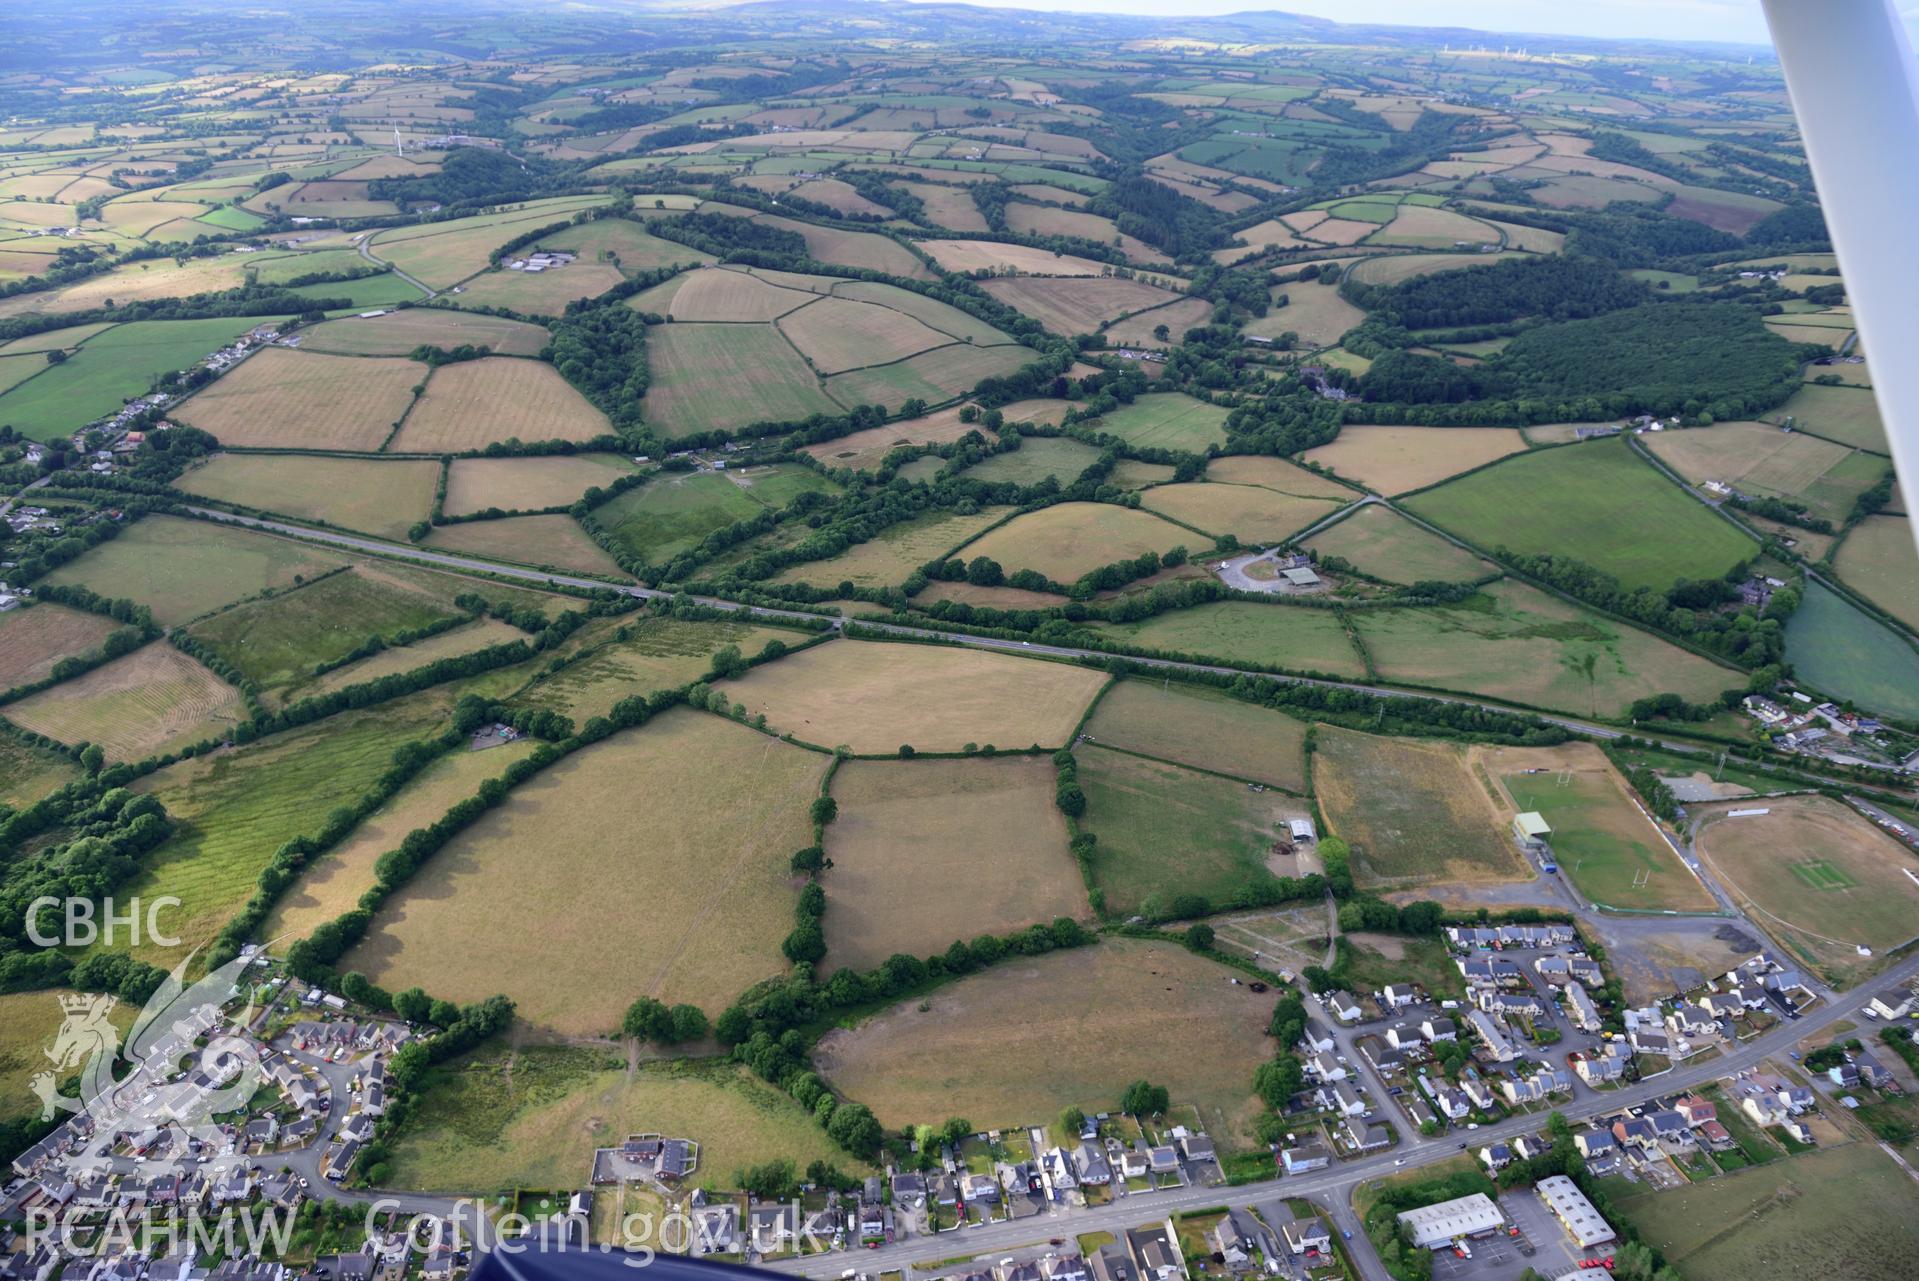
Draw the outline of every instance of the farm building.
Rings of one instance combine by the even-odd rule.
[[[1563,1175],[1553,1175],[1539,1181],[1535,1189],[1577,1245],[1582,1249],[1616,1239],[1616,1234],[1584,1194],[1571,1179]]]
[[[1437,1249],[1447,1247],[1458,1238],[1480,1236],[1499,1230],[1505,1225],[1505,1219],[1492,1199],[1480,1192],[1471,1195],[1399,1213],[1398,1220],[1410,1229],[1415,1246]]]

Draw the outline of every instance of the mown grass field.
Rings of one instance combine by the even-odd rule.
[[[19,736],[0,728],[0,803],[17,808],[31,804],[78,777],[81,770],[70,758],[33,744]]]
[[[436,528],[423,544],[433,549],[537,566],[547,566],[579,573],[629,580],[610,555],[582,529],[571,516],[564,514],[540,514],[453,524]]]
[[[1143,281],[1094,276],[1020,276],[989,279],[979,286],[1003,303],[1038,321],[1048,331],[1065,336],[1094,333],[1106,324],[1131,313],[1177,300],[1178,295]]]
[[[682,244],[653,235],[638,221],[620,218],[605,218],[571,227],[542,239],[536,247],[566,250],[579,254],[582,261],[610,262],[628,276],[667,266],[704,264],[714,261],[710,255]]]
[[[613,541],[644,562],[662,565],[696,548],[710,534],[766,510],[783,508],[803,492],[836,493],[840,486],[811,469],[790,463],[723,472],[665,473],[595,509],[595,519]]]
[[[1516,703],[1593,716],[1620,717],[1636,698],[1673,691],[1703,704],[1742,681],[1739,673],[1651,635],[1512,580],[1501,580],[1457,604],[1438,607],[1354,611],[1350,616],[1382,679],[1412,685],[1476,692]]]
[[[883,587],[901,584],[921,565],[952,554],[1009,513],[1009,507],[988,507],[969,516],[943,510],[932,512],[886,527],[873,538],[829,559],[793,564],[774,577],[776,582],[801,582],[832,586],[847,581],[859,586]],[[967,546],[969,558],[974,552]]]
[[[1589,756],[1579,767],[1538,774],[1506,774],[1499,780],[1519,811],[1538,811],[1554,829],[1549,841],[1561,871],[1589,900],[1615,908],[1630,910],[1712,911],[1714,899],[1630,799],[1608,765]]]
[[[825,848],[834,866],[827,876],[829,953],[822,967],[829,973],[843,966],[869,970],[896,953],[923,955],[943,940],[1009,933],[1023,925],[1090,914],[1081,877],[1069,848],[1065,818],[1054,804],[1055,770],[1048,758],[1016,758],[844,763],[830,785],[840,814],[827,830]]]
[[[1274,865],[1270,847],[1284,834],[1286,819],[1305,815],[1302,803],[1280,792],[1251,790],[1246,784],[1093,745],[1077,749],[1079,782],[1088,800],[1080,830],[1094,832],[1099,842],[1093,858],[1093,880],[1107,911],[1124,918],[1138,912],[1152,918],[1165,915],[1179,895],[1202,894],[1217,908],[1243,887],[1270,883],[1274,866],[1291,875],[1291,859]]]
[[[821,389],[814,375],[790,344],[772,326],[688,324],[680,323],[650,329],[647,354],[654,378],[647,397],[647,418],[657,432],[669,438],[712,430],[731,430],[766,421],[796,421],[816,412],[831,415],[842,413],[839,404]]]
[[[1307,539],[1304,546],[1322,555],[1338,556],[1366,572],[1393,582],[1408,584],[1423,581],[1472,581],[1494,571],[1495,565],[1418,526],[1386,506],[1374,504],[1363,508]]]
[[[775,325],[820,374],[827,375],[867,366],[888,363],[952,342],[951,336],[938,332],[907,315],[870,302],[836,298],[822,298],[783,316]]]
[[[1256,486],[1291,496],[1349,501],[1358,496],[1352,488],[1317,474],[1288,460],[1270,456],[1234,455],[1215,459],[1209,463],[1206,472],[1207,479],[1216,483]]]
[[[496,248],[524,232],[549,223],[565,221],[577,209],[606,202],[606,196],[574,196],[527,202],[495,213],[390,230],[372,235],[366,245],[376,258],[394,265],[435,289],[445,289],[489,266]]]
[[[172,412],[176,418],[210,433],[228,446],[378,451],[413,402],[413,386],[427,382],[427,366],[406,359],[338,356],[273,347],[256,353],[221,378],[203,388]]]
[[[1208,446],[1226,442],[1225,421],[1228,410],[1178,392],[1146,394],[1088,424],[1096,430],[1117,437],[1138,448],[1162,448],[1203,454]]]
[[[1652,587],[1663,591],[1679,578],[1714,578],[1757,551],[1755,541],[1690,497],[1633,454],[1625,438],[1614,438],[1520,455],[1408,499],[1406,505],[1418,515],[1485,548],[1509,547],[1515,551],[1574,558],[1615,576],[1625,588]]]
[[[629,695],[679,686],[697,679],[711,669],[711,655],[730,644],[751,658],[773,639],[792,646],[806,642],[808,635],[790,630],[723,621],[686,621],[652,616],[621,625],[629,634],[628,640],[607,639],[587,655],[551,676],[544,677],[515,699],[516,703],[557,711],[583,724]]]
[[[1345,425],[1334,441],[1307,451],[1303,457],[1380,493],[1392,495],[1433,485],[1449,477],[1526,449],[1525,441],[1516,429]]]
[[[45,679],[60,660],[94,652],[120,625],[106,617],[48,602],[42,602],[0,614],[0,691]]]
[[[1092,446],[1067,438],[1036,437],[1023,440],[1019,449],[1010,452],[997,454],[964,471],[967,478],[996,483],[1011,483],[1023,486],[1036,485],[1049,476],[1056,478],[1063,487],[1071,484],[1083,471],[1100,457],[1100,452]]]
[[[1298,282],[1274,289],[1274,302],[1282,295],[1287,299],[1286,306],[1272,306],[1265,316],[1248,322],[1243,332],[1249,335],[1275,338],[1287,332],[1294,332],[1307,348],[1330,346],[1365,319],[1366,313],[1343,298],[1333,285],[1308,282]],[[1405,259],[1383,258],[1374,262],[1399,262]]]
[[[379,911],[366,939],[341,963],[397,990],[415,984],[462,1002],[503,990],[516,1001],[520,1017],[536,1027],[570,1035],[609,1034],[636,995],[697,1004],[714,1013],[750,984],[786,970],[778,943],[791,928],[794,893],[786,858],[812,838],[806,814],[828,760],[706,713],[680,710],[585,748],[530,779],[443,849]],[[646,797],[646,820],[638,824],[628,806],[604,803],[615,795]],[[609,877],[645,886],[643,894],[608,894]],[[513,904],[514,929],[498,928],[503,903]]]
[[[1146,648],[1218,659],[1228,663],[1250,663],[1357,678],[1366,676],[1365,667],[1335,613],[1331,610],[1237,602],[1220,602],[1160,615],[1145,622],[1108,626],[1103,633]]]
[[[1855,944],[1883,953],[1919,934],[1919,889],[1904,872],[1916,863],[1894,838],[1842,803],[1818,796],[1767,799],[1766,814],[1730,817],[1729,808],[1755,808],[1747,802],[1700,808],[1696,845],[1709,869],[1758,915],[1758,922],[1837,985],[1846,985],[1873,967],[1856,953]]]
[[[1098,945],[1005,964],[945,986],[921,1003],[909,1002],[820,1041],[814,1060],[833,1087],[868,1104],[883,1124],[893,1128],[961,1114],[981,1127],[1046,1126],[1068,1105],[1091,1113],[1114,1108],[1129,1082],[1145,1078],[1168,1087],[1174,1105],[1193,1104],[1218,1146],[1228,1150],[1247,1142],[1257,1106],[1249,1091],[1252,1072],[1273,1049],[1264,1031],[1274,1002],[1228,982],[1232,972],[1172,944],[1116,939]],[[1061,1044],[1079,1047],[1078,1053],[1059,1054]]]
[[[1210,689],[1138,678],[1121,680],[1102,697],[1084,731],[1098,743],[1184,765],[1261,781],[1297,792],[1305,791],[1304,722]]]
[[[1655,455],[1694,485],[1716,480],[1749,495],[1802,500],[1810,505],[1811,514],[1843,525],[1858,494],[1877,482],[1889,466],[1885,459],[1803,433],[1787,433],[1768,423],[1721,423],[1708,428],[1664,432],[1647,440]]]
[[[70,434],[97,418],[118,410],[125,400],[147,393],[154,377],[189,366],[270,317],[251,317],[202,320],[142,321],[113,326],[87,339],[76,354],[0,395],[0,422],[9,423],[28,438],[49,441]]]
[[[538,361],[501,357],[445,365],[433,372],[425,391],[389,447],[396,452],[450,453],[480,449],[492,443],[517,439],[527,442],[558,440],[581,442],[612,433],[609,421],[551,366]]]
[[[450,601],[461,587],[457,580],[421,576],[368,561],[296,589],[241,605],[195,624],[188,633],[224,658],[264,691],[285,691],[307,682],[316,664],[338,660],[372,636],[388,636],[421,628],[459,613]]]
[[[856,432],[831,440],[803,446],[804,451],[829,467],[844,467],[856,470],[875,470],[893,449],[903,445],[952,443],[970,432],[985,432],[978,425],[961,422],[959,405],[920,417]]]
[[[86,673],[6,706],[4,715],[19,726],[72,745],[87,742],[100,746],[111,763],[137,761],[219,736],[247,717],[239,692],[162,639]]]
[[[429,516],[440,465],[430,460],[385,460],[277,455],[218,454],[178,478],[173,486],[187,494],[392,538],[402,537],[410,525]]]
[[[376,356],[406,356],[421,345],[435,345],[447,350],[463,345],[485,346],[499,355],[535,356],[548,342],[551,334],[542,327],[499,317],[472,314],[439,307],[415,307],[369,318],[349,317],[328,321],[303,331],[302,350],[343,355]]]
[[[907,400],[916,398],[936,405],[967,393],[986,378],[1008,376],[1034,360],[1031,349],[1011,343],[985,347],[955,342],[894,363],[853,370],[828,377],[825,391],[844,408],[851,409],[863,404],[881,404],[891,411],[899,410]]]
[[[1163,485],[1146,490],[1141,497],[1143,508],[1215,536],[1231,534],[1248,546],[1265,546],[1284,541],[1336,511],[1341,504],[1335,499],[1297,497],[1260,486],[1198,482]]]
[[[1383,737],[1321,725],[1312,767],[1314,788],[1331,833],[1347,841],[1353,850],[1352,871],[1362,885],[1403,888],[1439,882],[1499,882],[1531,879],[1527,868],[1488,795],[1468,770],[1462,752],[1453,745]]]
[[[1770,422],[1783,423],[1790,417],[1794,428],[1852,446],[1885,453],[1888,447],[1881,418],[1874,393],[1868,388],[1807,385],[1768,415]]]
[[[391,1157],[389,1187],[463,1195],[473,1189],[566,1188],[585,1183],[596,1146],[615,1146],[631,1133],[666,1131],[700,1143],[701,1163],[687,1183],[702,1188],[735,1188],[739,1170],[776,1159],[794,1160],[800,1168],[821,1159],[848,1171],[865,1173],[790,1097],[741,1068],[715,1060],[644,1064],[632,1072],[604,1050],[554,1047],[514,1048],[490,1046],[439,1071],[413,1122],[401,1131]]]
[[[626,278],[613,264],[581,260],[560,268],[551,268],[539,273],[505,270],[488,271],[465,282],[458,295],[447,300],[456,306],[478,308],[500,307],[531,316],[559,316],[572,301],[594,298],[623,283]]]
[[[401,744],[437,733],[451,701],[438,690],[362,711],[345,713],[232,751],[176,764],[138,781],[136,790],[156,795],[178,826],[173,836],[146,858],[141,871],[119,891],[144,897],[173,894],[183,905],[167,917],[168,928],[189,948],[207,943],[255,891],[258,874],[281,844],[294,836],[319,832],[332,809],[355,802],[390,765],[392,754]],[[130,949],[143,959],[170,967],[179,960],[172,950],[148,945]]]
[[[1786,625],[1787,656],[1799,678],[1812,687],[1838,697],[1856,700],[1863,707],[1909,718],[1919,717],[1919,652],[1909,640],[1855,608],[1841,596],[1815,582],[1807,582],[1800,607]]]
[[[836,640],[756,669],[722,687],[753,714],[765,713],[771,729],[829,749],[844,744],[861,753],[890,753],[907,744],[921,751],[960,751],[967,743],[1009,749],[1063,746],[1106,676],[1083,668],[949,647]]]
[[[443,510],[451,517],[496,508],[503,511],[536,510],[573,503],[591,488],[606,487],[637,467],[624,455],[594,453],[524,458],[465,458],[451,462]]]
[[[1641,1235],[1690,1276],[1772,1276],[1784,1281],[1815,1281],[1835,1275],[1865,1281],[1900,1281],[1909,1276],[1912,1254],[1919,1246],[1919,1223],[1910,1212],[1912,1184],[1908,1175],[1872,1142],[1856,1142],[1805,1154],[1675,1189],[1634,1195],[1617,1204]]]
[[[1843,582],[1912,628],[1919,629],[1919,555],[1915,554],[1910,517],[1874,515],[1857,524],[1841,543],[1833,565]]]
[[[530,753],[538,740],[523,738],[478,752],[456,747],[419,774],[395,797],[360,823],[342,842],[309,865],[296,883],[286,891],[259,931],[262,940],[280,941],[281,948],[357,906],[360,896],[375,883],[374,864],[381,855],[397,847],[409,832],[433,824],[454,804],[475,794],[483,781],[499,776],[513,761]]]
[[[1018,569],[1032,569],[1055,581],[1069,583],[1102,566],[1151,551],[1162,554],[1177,546],[1193,546],[1200,541],[1192,531],[1140,511],[1109,504],[1068,501],[1025,514],[979,538],[965,549],[966,560],[982,555],[1000,563],[1009,573]]]

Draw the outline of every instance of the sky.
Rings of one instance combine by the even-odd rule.
[[[1271,9],[1328,18],[1347,23],[1472,27],[1492,32],[1528,32],[1606,37],[1771,44],[1759,0],[968,0],[973,3],[1015,8],[1176,16],[1229,13]],[[1919,0],[1899,0],[1898,6],[1910,30],[1919,20]]]

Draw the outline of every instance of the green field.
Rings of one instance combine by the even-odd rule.
[[[814,413],[836,415],[843,412],[840,404],[821,389],[811,369],[773,325],[679,323],[652,327],[648,334],[648,358],[654,378],[646,399],[646,417],[657,433],[669,438],[713,430],[733,430],[766,421],[799,421]]]
[[[33,803],[79,776],[79,768],[69,758],[38,746],[0,727],[0,804],[18,808]]]
[[[621,625],[627,639],[610,639],[558,672],[542,678],[513,700],[517,703],[559,712],[582,724],[594,716],[605,715],[615,703],[629,695],[684,685],[708,672],[712,654],[726,645],[736,646],[749,658],[774,639],[795,646],[808,639],[804,633],[727,621],[688,621],[650,616]]]
[[[438,1070],[415,1116],[399,1132],[384,1187],[463,1194],[478,1188],[566,1188],[585,1184],[595,1146],[615,1146],[630,1133],[654,1131],[692,1139],[700,1145],[700,1161],[688,1185],[707,1188],[733,1188],[741,1169],[775,1159],[795,1160],[802,1169],[813,1160],[827,1160],[843,1170],[865,1172],[788,1096],[742,1069],[717,1060],[648,1064],[627,1072],[624,1057],[593,1048],[540,1047],[524,1049],[490,1046]]]
[[[803,492],[837,493],[838,485],[813,471],[795,464],[777,464],[770,467],[724,472],[668,473],[621,495],[593,512],[600,525],[616,544],[648,564],[662,565],[698,547],[707,535],[766,510],[782,508]]]
[[[1817,891],[1843,890],[1856,887],[1858,882],[1828,860],[1811,859],[1789,865],[1791,872],[1810,889]]]
[[[1018,450],[995,455],[964,471],[965,478],[992,483],[1010,483],[1022,486],[1036,485],[1049,476],[1055,477],[1063,487],[1069,485],[1101,455],[1094,447],[1066,438],[1035,437],[1023,440]]]
[[[264,600],[250,602],[195,624],[189,633],[224,658],[263,691],[299,686],[311,678],[314,665],[340,659],[371,637],[416,630],[460,613],[450,602],[464,584],[449,577],[442,583],[411,578],[407,573],[368,563]],[[422,590],[423,584],[440,590]]]
[[[1526,705],[1593,716],[1620,717],[1636,698],[1676,691],[1692,702],[1705,703],[1743,680],[1741,674],[1656,637],[1513,580],[1501,580],[1458,603],[1441,607],[1357,610],[1350,615],[1381,679],[1412,685],[1475,692]]]
[[[1304,546],[1322,555],[1338,556],[1366,572],[1390,581],[1408,584],[1421,581],[1459,582],[1478,579],[1494,570],[1494,565],[1418,526],[1390,508],[1377,504],[1364,507],[1307,539]]]
[[[296,585],[347,562],[348,557],[289,540],[198,520],[156,515],[144,519],[48,576],[49,583],[82,585],[109,598],[128,598],[150,607],[157,621],[166,627],[184,623],[270,588],[278,590]]]
[[[1080,828],[1099,837],[1091,877],[1107,911],[1123,917],[1137,912],[1154,919],[1171,914],[1183,895],[1204,895],[1213,911],[1230,903],[1244,889],[1272,884],[1268,849],[1284,830],[1285,818],[1303,815],[1301,803],[1276,792],[1254,792],[1245,784],[1160,762],[1092,746],[1077,750],[1079,780],[1088,802]]]
[[[1647,587],[1664,590],[1681,578],[1715,578],[1759,550],[1753,540],[1691,498],[1632,453],[1624,437],[1522,454],[1404,500],[1415,513],[1481,547],[1577,559],[1614,576],[1626,590]]]
[[[1912,642],[1855,608],[1842,597],[1813,581],[1807,582],[1801,605],[1786,625],[1787,657],[1800,679],[1816,689],[1858,702],[1862,707],[1908,718],[1919,717],[1919,651]]]
[[[1347,677],[1365,677],[1365,667],[1340,623],[1339,616],[1330,610],[1239,602],[1220,602],[1160,615],[1145,622],[1105,626],[1100,633],[1133,645],[1238,663],[1247,663]]]
[[[0,425],[10,425],[30,438],[50,441],[69,434],[95,419],[118,410],[125,400],[145,394],[159,375],[189,367],[244,332],[273,318],[236,317],[204,320],[138,321],[115,326],[87,340],[72,357],[0,395]]]
[[[1869,388],[1807,385],[1768,415],[1769,420],[1783,424],[1790,416],[1796,429],[1882,454],[1888,450],[1883,425],[1874,394]],[[6,402],[0,399],[0,409]]]
[[[1228,409],[1198,400],[1183,393],[1171,392],[1144,395],[1088,424],[1098,431],[1118,437],[1135,447],[1172,449],[1193,453],[1204,453],[1208,445],[1224,444],[1226,440],[1225,424]]]
[[[1919,628],[1919,555],[1915,555],[1911,518],[1881,514],[1868,517],[1847,534],[1834,557],[1834,569],[1848,586],[1912,628]]]
[[[1507,776],[1501,781],[1520,811],[1538,811],[1552,828],[1549,841],[1562,875],[1568,877],[1588,899],[1608,907],[1629,910],[1712,911],[1716,902],[1695,876],[1686,869],[1667,842],[1626,796],[1608,769],[1576,770]]]
[[[1102,697],[1083,731],[1100,744],[1183,765],[1261,781],[1301,793],[1306,789],[1304,752],[1306,724],[1284,714],[1207,688],[1142,679],[1121,680]]]
[[[1817,1281],[1836,1276],[1852,1281],[1906,1281],[1919,1243],[1919,1218],[1911,1213],[1913,1186],[1910,1176],[1873,1143],[1863,1141],[1827,1148],[1674,1189],[1641,1193],[1616,1202],[1621,1213],[1687,1277],[1771,1277],[1783,1281]]]
[[[437,690],[364,711],[345,713],[215,757],[182,762],[142,779],[136,789],[156,795],[178,826],[173,835],[144,860],[142,871],[120,889],[130,895],[176,895],[183,904],[169,919],[169,927],[188,948],[208,942],[254,892],[259,872],[288,838],[319,831],[334,808],[355,803],[390,765],[393,751],[403,743],[435,734],[443,726],[448,697]],[[147,960],[170,965],[179,959],[168,950],[149,947],[137,953]]]

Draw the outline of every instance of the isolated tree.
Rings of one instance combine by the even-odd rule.
[[[1215,933],[1212,927],[1201,922],[1188,928],[1185,932],[1185,940],[1188,946],[1198,951],[1209,951],[1214,947]]]
[[[813,823],[822,826],[832,823],[837,818],[837,803],[832,796],[820,796],[813,801],[810,810],[810,816]]]

